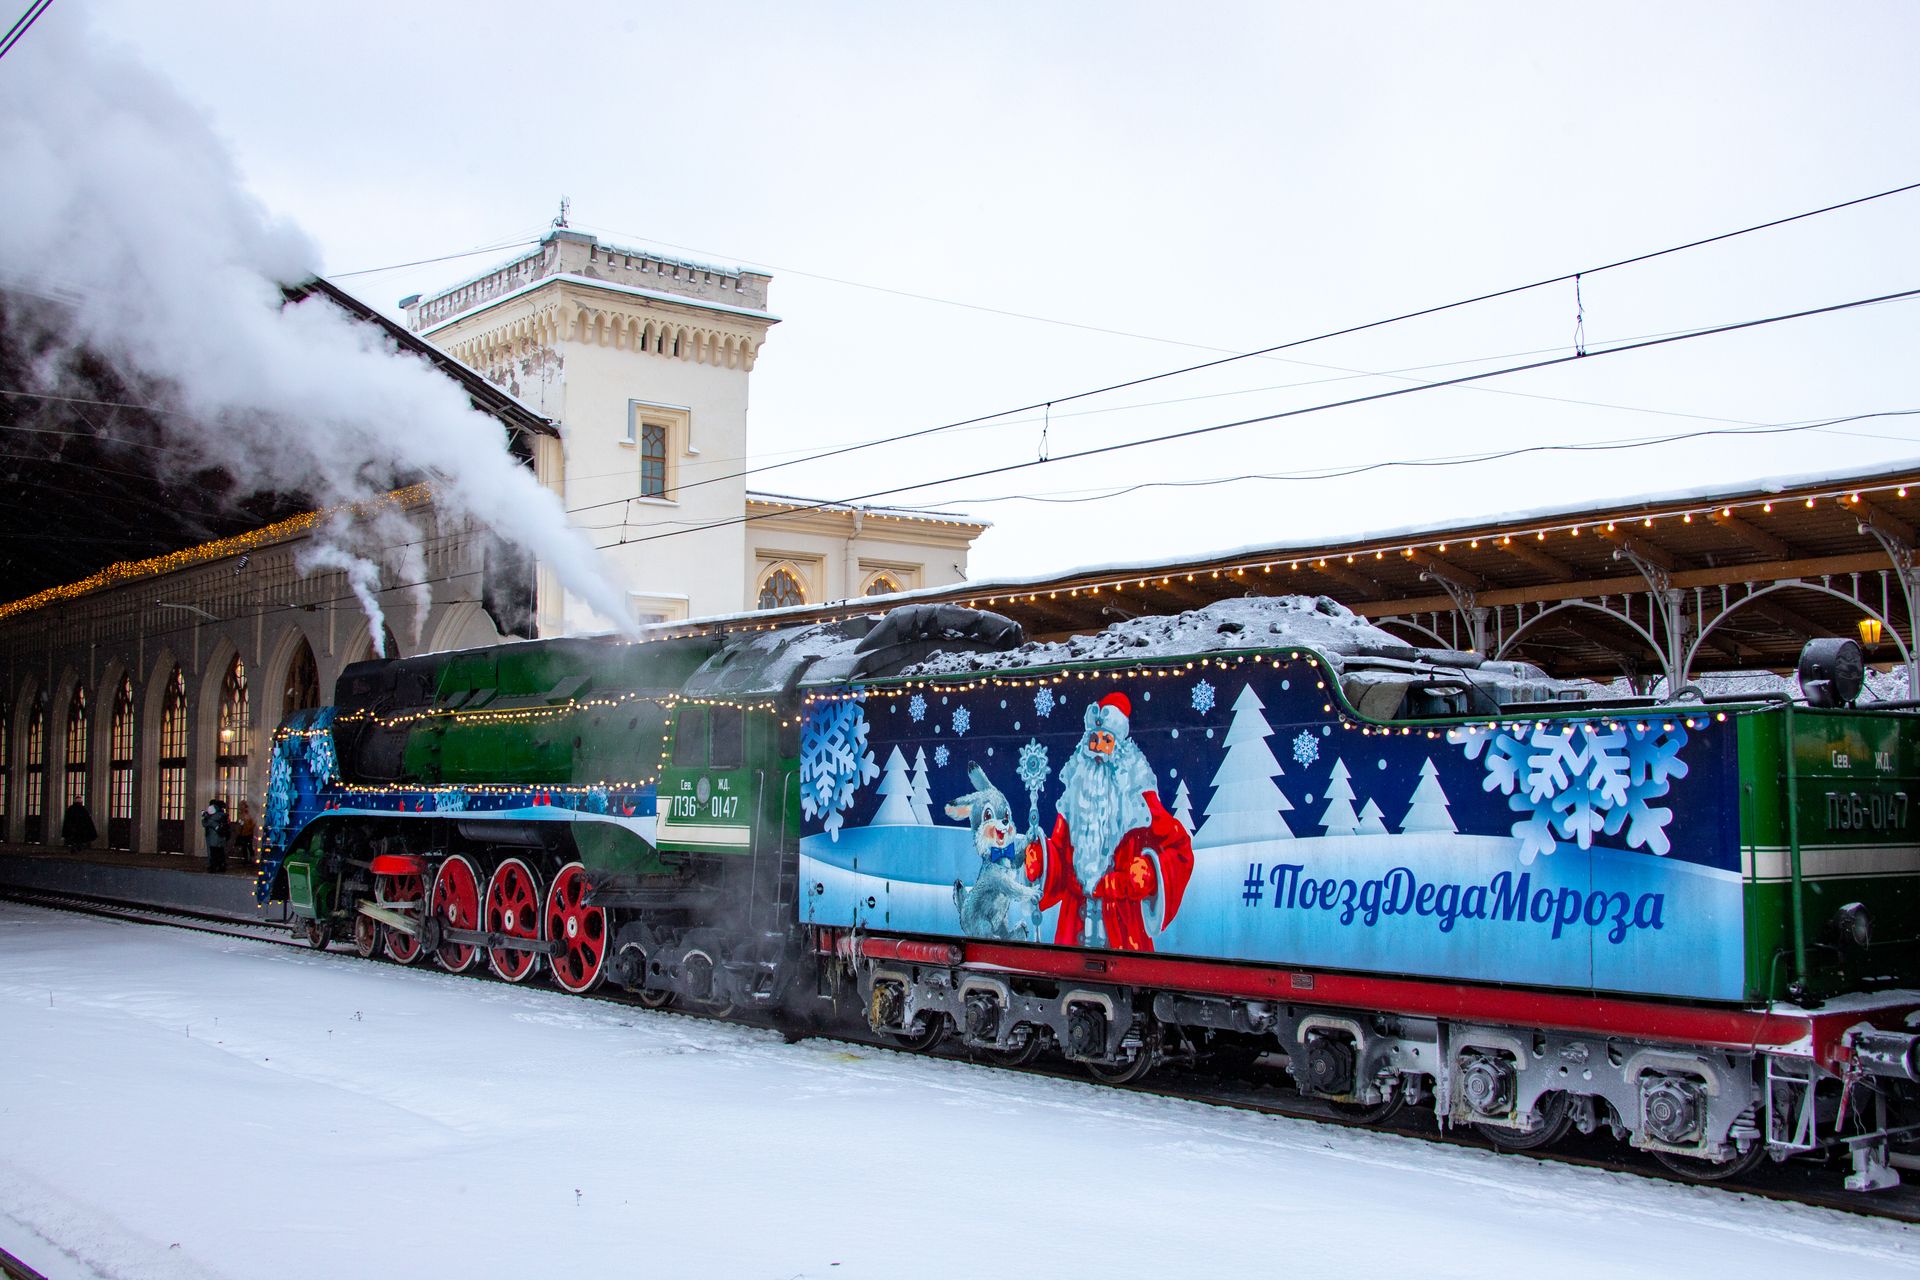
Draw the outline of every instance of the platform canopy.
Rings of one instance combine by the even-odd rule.
[[[1877,470],[1802,476],[1735,487],[1703,487],[1599,507],[1546,509],[1440,526],[1400,529],[1348,539],[1251,547],[1220,555],[1151,564],[1101,566],[1035,579],[976,582],[912,595],[1007,613],[1038,638],[1099,629],[1121,616],[1181,611],[1243,594],[1323,594],[1415,643],[1527,661],[1561,677],[1663,679],[1674,689],[1713,672],[1791,669],[1808,638],[1838,636],[1860,640],[1871,663],[1910,665],[1915,642],[1915,547],[1920,531],[1920,460]],[[781,620],[871,611],[873,600],[782,612]]]
[[[277,523],[312,508],[300,494],[242,494],[217,466],[193,470],[167,465],[167,435],[158,410],[146,407],[160,398],[105,357],[84,351],[64,361],[59,378],[39,376],[53,346],[43,337],[47,326],[58,322],[63,299],[0,289],[0,605],[85,579],[110,565],[151,560]],[[502,421],[516,455],[530,460],[533,436],[558,434],[555,426],[468,369],[323,280],[285,291],[290,302],[317,296],[384,333],[395,349],[422,357],[459,385],[475,408]]]

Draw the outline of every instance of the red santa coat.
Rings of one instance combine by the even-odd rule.
[[[1175,917],[1195,865],[1190,833],[1167,811],[1154,790],[1141,793],[1149,814],[1148,824],[1125,833],[1118,842],[1110,869],[1097,880],[1090,891],[1100,902],[1109,948],[1123,950],[1154,951],[1145,922],[1143,904],[1163,894],[1162,928]],[[1087,893],[1073,870],[1072,836],[1065,817],[1060,815],[1045,842],[1032,842],[1026,850],[1026,878],[1041,883],[1040,909],[1060,906],[1054,941],[1057,945],[1080,946],[1083,940],[1082,909]]]

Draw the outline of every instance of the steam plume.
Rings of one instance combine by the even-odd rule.
[[[230,156],[208,126],[171,87],[78,20],[83,10],[73,5],[37,25],[0,67],[0,282],[71,298],[58,338],[72,352],[84,347],[161,394],[167,463],[182,475],[210,465],[231,473],[242,492],[301,493],[322,506],[366,501],[404,479],[427,477],[441,512],[468,516],[524,548],[601,615],[626,625],[624,600],[600,577],[591,547],[569,527],[559,501],[509,455],[502,425],[471,408],[462,389],[423,361],[396,354],[385,334],[350,319],[321,297],[283,306],[282,287],[317,275],[318,254],[302,232],[268,215],[245,191]],[[383,627],[376,591],[383,561],[396,586],[417,583],[419,531],[390,523],[327,535],[305,558],[308,567],[341,569],[367,612],[377,646]]]

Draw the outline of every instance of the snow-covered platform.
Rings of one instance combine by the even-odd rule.
[[[432,1274],[453,1276],[898,1277],[1335,1274],[1395,1263],[1430,1277],[1509,1275],[1920,1275],[1920,1240],[1899,1224],[1575,1167],[814,1040],[790,1045],[768,1032],[354,958],[0,904],[0,1245],[55,1280]]]
[[[176,855],[149,855],[94,851],[70,853],[31,846],[0,847],[0,886],[51,892],[63,892],[254,921],[267,917],[279,918],[280,908],[257,908],[254,898],[254,871],[235,865],[225,874],[207,874],[201,861]]]

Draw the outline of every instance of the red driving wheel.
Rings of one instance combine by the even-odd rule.
[[[376,898],[419,919],[424,896],[424,885],[420,874],[379,876],[376,880]],[[420,958],[422,951],[419,935],[392,926],[383,930],[385,952],[390,959],[401,964],[412,964]]]
[[[540,940],[541,899],[537,878],[531,868],[521,859],[509,858],[501,863],[490,878],[484,901],[483,921],[485,930],[531,941]],[[523,982],[537,971],[540,955],[537,951],[506,947],[490,947],[487,952],[488,966],[496,976],[510,982]]]
[[[547,894],[544,916],[545,936],[563,947],[549,958],[553,982],[570,993],[585,993],[597,985],[603,976],[608,946],[607,912],[604,908],[583,905],[589,886],[584,867],[578,862],[568,864],[557,873]]]
[[[479,928],[481,909],[481,889],[479,875],[474,863],[463,855],[453,855],[442,863],[435,877],[433,901],[433,915],[443,929],[474,930]],[[436,961],[449,972],[462,972],[473,966],[479,958],[479,948],[470,943],[454,943],[442,939],[436,951]]]

